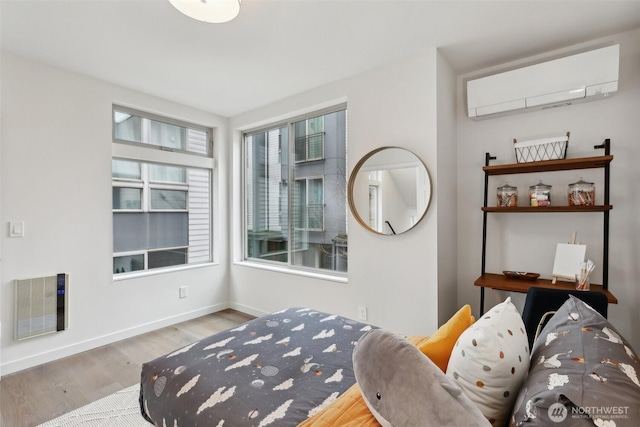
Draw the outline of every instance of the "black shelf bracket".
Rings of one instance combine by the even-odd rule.
[[[487,228],[487,212],[483,211],[482,251],[481,268],[481,276],[484,276],[486,269],[486,250]],[[486,207],[488,206],[488,189],[489,175],[485,173],[484,182],[484,193],[483,206]],[[484,309],[485,291],[484,287],[481,287],[480,292],[480,316],[484,315]],[[496,160],[496,156],[491,156],[491,154],[487,152],[485,155],[485,167],[490,165],[491,160]]]

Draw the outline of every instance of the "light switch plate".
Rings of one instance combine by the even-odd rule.
[[[9,237],[24,237],[25,227],[24,221],[13,221],[9,223]]]

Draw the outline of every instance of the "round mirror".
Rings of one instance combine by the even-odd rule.
[[[381,147],[365,155],[356,165],[350,177],[348,185],[348,198],[351,211],[358,222],[366,228],[378,234],[389,235],[404,233],[416,225],[424,216],[428,208],[431,197],[431,181],[425,164],[413,153],[405,149],[397,147]]]

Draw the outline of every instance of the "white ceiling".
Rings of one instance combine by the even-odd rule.
[[[165,0],[46,0],[0,0],[1,50],[229,117],[278,100],[437,47],[458,74],[531,56],[585,41],[640,27],[640,1],[426,1],[385,0],[381,1],[347,0],[243,0],[239,17],[229,23],[207,24],[183,16]]]

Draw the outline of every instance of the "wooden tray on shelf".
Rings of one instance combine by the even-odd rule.
[[[537,279],[540,275],[541,274],[528,272],[508,271],[503,271],[503,273],[507,278],[512,279],[525,280],[532,281]]]

